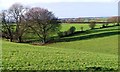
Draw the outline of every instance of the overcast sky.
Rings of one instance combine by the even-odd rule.
[[[118,15],[118,1],[120,0],[0,0],[0,10],[7,9],[13,4],[16,3],[20,3],[30,7],[34,7],[38,6],[41,7],[46,8],[51,11],[58,17],[62,18],[66,18],[71,17],[71,18],[78,17],[92,17],[90,16],[94,17],[102,16],[106,17],[107,16],[113,16]]]

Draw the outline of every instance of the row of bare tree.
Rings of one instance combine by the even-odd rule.
[[[41,8],[39,7],[27,8],[21,4],[17,3],[13,4],[8,10],[3,10],[0,15],[2,30],[1,28],[4,37],[9,38],[11,42],[14,41],[18,42],[22,42],[22,37],[25,32],[30,29],[36,33],[39,37],[42,42],[42,43],[46,43],[48,39],[52,34],[53,36],[55,32],[56,33],[59,31],[60,27],[60,22],[58,22],[58,18],[56,18],[52,12],[47,10],[48,9]]]
[[[108,23],[112,22],[110,23],[116,23],[120,22],[120,16],[113,16],[109,17],[105,17],[107,18],[99,17],[100,18],[95,17],[89,18],[90,17],[83,18],[85,17],[81,18],[64,18],[60,20],[61,22],[66,23],[89,23],[94,20],[96,23],[104,23],[102,22],[107,23],[108,21]]]

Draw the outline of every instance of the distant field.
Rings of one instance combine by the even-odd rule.
[[[72,26],[76,27],[76,31],[80,31],[82,26],[83,28],[83,30],[89,30],[90,29],[88,24],[84,24],[74,23],[76,24],[72,23],[64,23],[63,22],[61,31],[66,31],[67,30]],[[100,28],[102,25],[103,24],[96,24],[95,28]],[[109,24],[109,26],[112,25],[114,24]]]
[[[56,42],[57,43],[50,44],[43,46],[38,46],[27,44],[21,43],[23,44],[17,43],[9,42],[4,39],[2,39],[2,69],[5,70],[5,69],[12,70],[85,70],[89,68],[89,67],[99,69],[97,68],[104,70],[117,70],[118,68],[118,36],[120,33],[118,33],[118,26],[100,29],[98,29],[90,30],[87,24],[63,24],[62,27],[62,31],[64,31],[68,30],[71,26],[75,26],[77,30],[75,31],[79,31],[81,26],[84,26],[85,30],[89,30],[89,31],[84,32],[86,33],[79,33],[72,36],[60,38],[60,41]],[[31,36],[33,38],[35,37],[37,40],[37,36],[33,35]],[[98,28],[102,25],[98,24],[96,27],[97,28]]]

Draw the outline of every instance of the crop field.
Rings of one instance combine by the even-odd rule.
[[[118,36],[120,33],[118,33],[118,26],[111,27],[107,28],[104,28],[100,29],[101,24],[97,24],[96,28],[100,28],[98,29],[90,30],[88,25],[86,24],[63,24],[61,30],[61,31],[65,31],[69,29],[71,26],[75,26],[76,27],[76,31],[80,31],[81,30],[80,27],[83,27],[83,30],[89,30],[84,33],[78,33],[71,36],[65,37],[60,38],[60,39],[58,42],[45,45],[41,46],[28,44],[29,43],[19,43],[9,42],[4,39],[2,39],[2,69],[4,70],[8,69],[9,70],[86,70],[90,68],[101,70],[117,70],[118,68]],[[33,37],[37,39],[37,37],[35,36]]]

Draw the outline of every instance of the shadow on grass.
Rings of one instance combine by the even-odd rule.
[[[98,71],[107,72],[105,71],[110,72],[112,71],[115,72],[119,71],[112,68],[108,68],[100,67],[86,67],[86,71],[93,71],[91,72],[95,71],[94,72]]]
[[[81,32],[79,33],[79,32],[77,32],[71,35],[66,37],[59,38],[56,36],[56,38],[54,39],[53,40],[51,39],[51,41],[49,43],[54,43],[54,42],[70,42],[70,41],[78,41],[78,40],[88,40],[88,39],[101,38],[101,37],[107,37],[107,36],[111,36],[111,35],[120,35],[120,31],[114,31],[114,32],[104,32],[104,31],[112,31],[112,30],[116,30],[116,29],[111,29],[111,30],[101,30],[101,31],[97,30],[96,32],[92,32],[90,33],[90,32],[87,33],[86,31],[85,32]],[[33,43],[33,42],[40,42],[40,40],[39,39],[34,39],[34,40],[27,40],[22,43]],[[104,33],[97,33],[97,32],[102,32],[103,31]],[[97,34],[92,34],[92,33],[97,33]],[[79,35],[78,37],[73,37]],[[80,36],[80,35],[84,35],[84,36]],[[90,34],[90,35],[87,35],[87,34]],[[81,34],[82,33],[82,34]]]
[[[97,28],[96,28],[92,30],[81,31],[77,31],[73,34],[65,36],[61,38],[59,38],[56,36],[52,37],[50,41],[49,42],[49,43],[60,42],[67,42],[80,40],[84,40],[96,38],[104,37],[113,35],[117,35],[120,34],[120,32],[117,31],[120,29],[111,29],[107,27],[108,28],[101,28],[103,29]],[[38,39],[25,39],[23,43],[29,43],[36,42],[40,42],[40,40]],[[98,33],[100,32],[105,32],[103,33]],[[93,34],[93,33],[97,33],[98,34]],[[85,36],[80,36],[80,35],[84,35]],[[74,37],[74,36],[78,36],[79,37]],[[113,27],[112,25],[111,27]],[[112,31],[114,32],[111,32]],[[89,34],[91,35],[88,35]]]
[[[120,32],[116,31],[112,32],[108,32],[95,34],[85,35],[86,36],[73,37],[70,38],[64,37],[56,41],[59,42],[68,42],[72,41],[85,40],[91,39],[104,37],[114,35],[120,35]]]
[[[23,43],[29,43],[36,42],[40,42],[40,39],[27,39],[22,42]]]
[[[100,30],[97,29],[93,29],[95,30],[91,30],[81,31],[76,31],[75,33],[68,36],[64,36],[67,37],[80,35],[83,35],[95,33],[99,32],[112,31],[118,31],[118,29],[107,29],[103,30],[99,29]]]
[[[117,72],[119,71],[112,68],[108,68],[100,67],[86,67],[86,70],[80,70],[82,69],[78,70],[2,70],[2,72]]]

